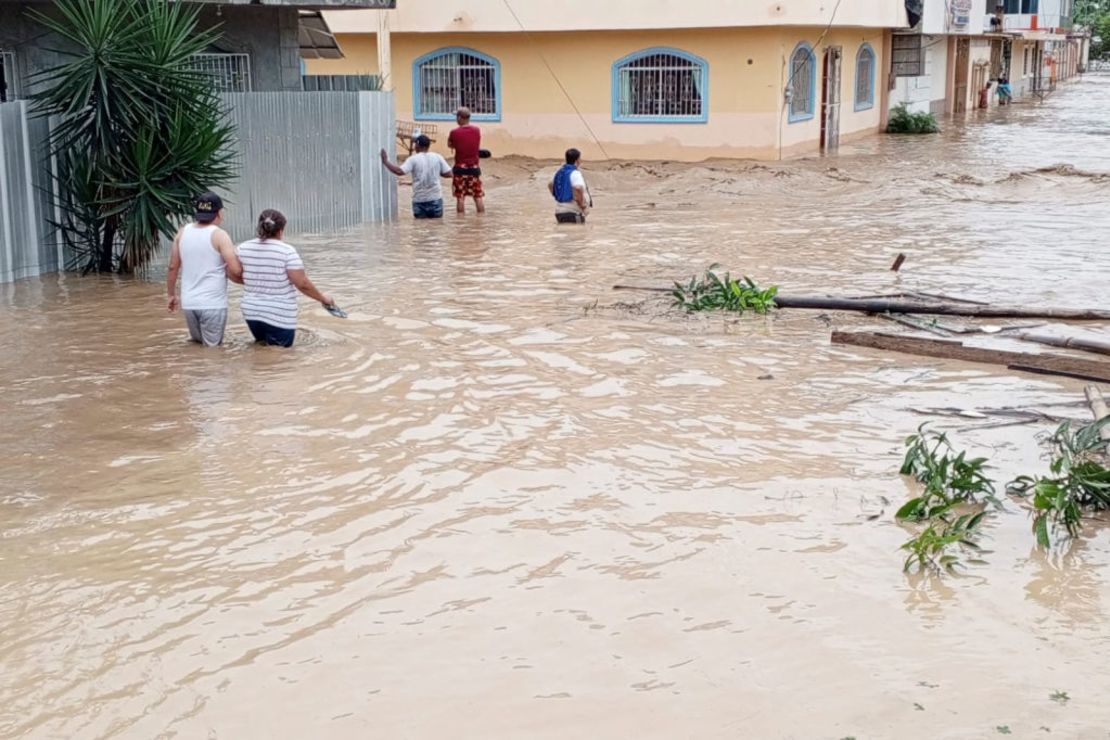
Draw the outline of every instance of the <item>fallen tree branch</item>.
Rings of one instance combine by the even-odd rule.
[[[1039,318],[1073,320],[1110,320],[1110,310],[1061,308],[1053,307],[1037,308],[985,305],[977,303],[968,303],[962,299],[949,299],[950,302],[927,302],[880,298],[867,299],[838,298],[810,295],[791,295],[777,294],[773,300],[778,308],[789,308],[854,311],[877,314],[890,313],[968,316],[999,318]],[[674,289],[648,286],[614,285],[613,290],[632,290],[667,293],[671,293]]]
[[[1106,362],[1053,354],[1036,354],[969,346],[957,341],[870,332],[855,332],[833,331],[831,339],[832,343],[888,350],[923,356],[999,365],[1034,372],[1110,382],[1110,362]]]
[[[872,313],[902,313],[989,317],[996,318],[1047,318],[1077,320],[1110,320],[1110,311],[1094,309],[1044,308],[1033,308],[954,303],[932,303],[879,299],[858,300],[833,298],[825,298],[818,296],[793,296],[780,294],[775,296],[775,304],[781,308],[792,308],[857,311]]]

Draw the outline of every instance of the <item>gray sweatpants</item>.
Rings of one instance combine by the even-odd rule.
[[[206,346],[213,347],[221,344],[224,336],[228,312],[226,308],[218,310],[187,310],[183,311],[191,339]]]

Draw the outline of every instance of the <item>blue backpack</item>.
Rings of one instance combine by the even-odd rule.
[[[577,166],[573,164],[565,164],[554,176],[553,194],[555,199],[558,203],[567,203],[574,200],[573,189],[571,183],[571,174],[577,170]]]

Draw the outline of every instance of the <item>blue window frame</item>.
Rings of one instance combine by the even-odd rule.
[[[472,49],[461,47],[448,47],[435,50],[416,59],[412,64],[414,120],[454,120],[457,109],[464,106],[471,110],[471,121],[501,121],[501,68],[497,59]]]
[[[708,64],[704,59],[680,50],[666,47],[643,49],[622,58],[613,63],[611,75],[612,121],[618,123],[705,123],[708,119]]]
[[[795,48],[790,57],[788,88],[790,94],[788,123],[793,123],[813,119],[815,115],[816,69],[816,58],[812,48],[807,42],[801,42]]]
[[[854,101],[854,111],[870,110],[874,105],[876,58],[874,51],[868,43],[864,43],[859,48],[856,59],[856,71]]]

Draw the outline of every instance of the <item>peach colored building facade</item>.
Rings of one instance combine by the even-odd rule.
[[[877,133],[885,122],[890,29],[906,26],[906,14],[902,0],[845,0],[833,16],[833,3],[788,0],[767,4],[710,0],[685,0],[677,12],[674,0],[564,0],[558,3],[488,0],[400,3],[397,10],[329,14],[328,19],[346,58],[308,62],[310,74],[380,74],[395,92],[398,118],[449,129],[452,107],[463,102],[478,111],[475,122],[483,128],[485,146],[499,155],[514,154],[550,158],[575,145],[588,157],[696,160],[714,157],[772,159],[836,149],[838,143]]]

